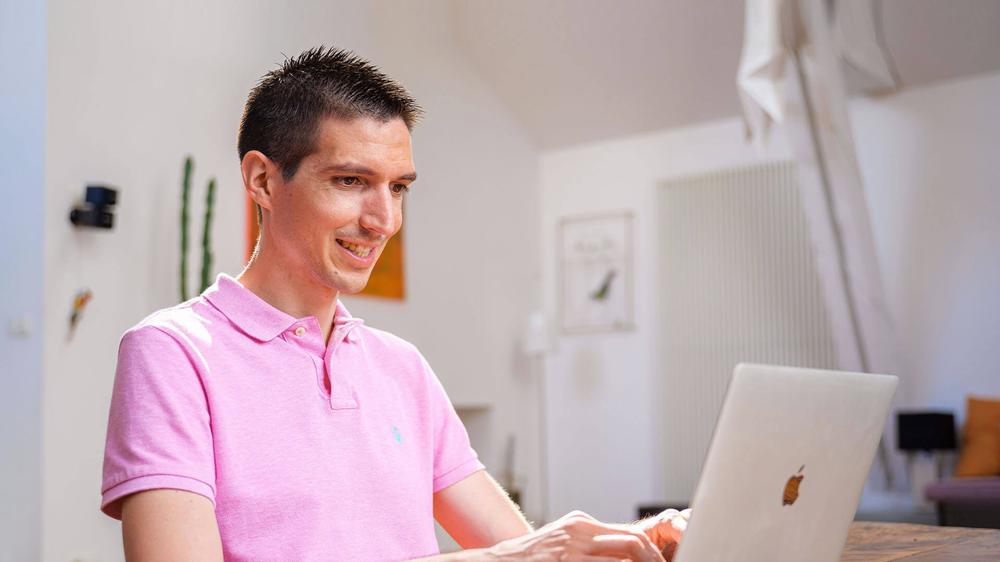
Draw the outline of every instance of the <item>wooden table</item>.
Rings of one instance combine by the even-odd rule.
[[[842,562],[888,562],[893,561],[916,562],[1000,562],[1000,530],[953,527],[940,527],[910,524],[854,522],[850,530],[848,540],[841,558]]]

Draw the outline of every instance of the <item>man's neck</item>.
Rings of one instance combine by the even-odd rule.
[[[242,285],[270,305],[296,318],[315,317],[323,331],[323,341],[327,342],[332,329],[337,304],[338,292],[299,273],[296,268],[283,265],[279,261],[261,251],[236,278]]]

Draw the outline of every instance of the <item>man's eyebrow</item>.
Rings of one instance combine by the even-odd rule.
[[[347,173],[361,175],[372,176],[377,175],[373,170],[362,165],[350,163],[336,164],[329,165],[321,169],[319,173],[322,174],[333,172]],[[399,176],[397,179],[402,180],[414,181],[418,178],[416,172],[413,172]]]

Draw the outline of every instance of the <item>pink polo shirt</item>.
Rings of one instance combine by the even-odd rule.
[[[122,497],[143,490],[169,488],[194,492],[213,500],[226,561],[403,560],[437,553],[431,495],[483,468],[437,377],[414,346],[391,334],[364,326],[338,302],[333,332],[326,346],[316,317],[296,319],[274,308],[224,274],[200,297],[155,313],[125,333],[121,342],[109,419],[103,475],[103,512],[118,519]]]

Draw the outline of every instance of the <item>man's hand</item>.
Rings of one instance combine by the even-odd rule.
[[[638,523],[638,528],[647,535],[666,560],[670,561],[686,529],[691,510],[687,509],[680,511],[673,509],[667,509],[656,516]]]
[[[663,562],[662,556],[647,534],[630,526],[605,524],[580,511],[574,511],[532,533],[504,541],[486,550],[487,559],[514,560],[534,562],[618,562],[625,559],[634,562]]]

